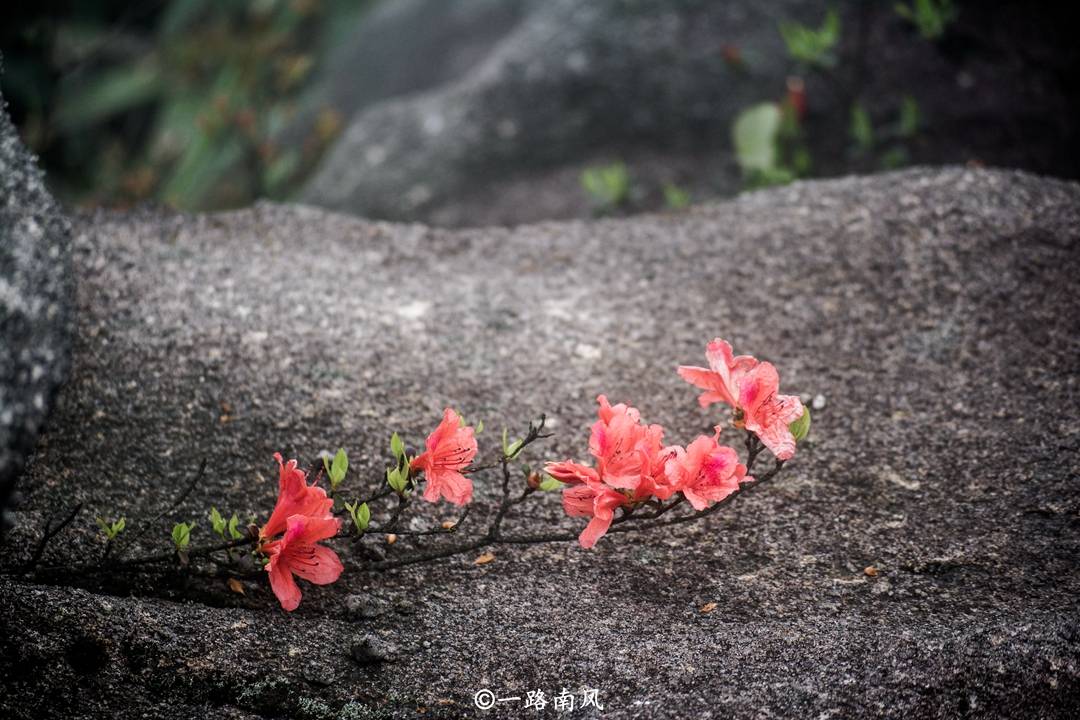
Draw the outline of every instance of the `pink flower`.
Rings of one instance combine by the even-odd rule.
[[[618,506],[630,504],[629,498],[624,494],[601,483],[593,483],[585,485],[574,485],[563,490],[564,509],[569,516],[590,517],[590,521],[584,530],[579,534],[579,544],[586,549],[592,548],[596,543],[609,529],[614,517],[614,511]]]
[[[598,483],[600,479],[599,473],[593,468],[570,461],[546,463],[545,472],[561,482],[568,484],[579,484]]]
[[[794,455],[797,443],[788,425],[802,416],[804,409],[799,397],[778,395],[779,379],[775,366],[765,361],[746,374],[740,383],[739,406],[743,413],[743,422],[747,430],[755,433],[764,445],[770,449],[778,460],[787,460]]]
[[[324,489],[306,483],[306,474],[297,468],[297,460],[291,459],[285,464],[280,453],[275,453],[274,457],[279,465],[279,495],[275,506],[269,519],[260,531],[260,538],[270,538],[285,532],[287,519],[294,515],[300,515],[320,517],[329,515],[334,500],[327,497]]]
[[[739,489],[739,484],[746,479],[746,467],[738,462],[738,455],[733,448],[718,445],[719,430],[715,436],[698,436],[685,450],[679,449],[676,457],[668,461],[666,470],[670,483],[686,497],[695,510],[704,510],[714,502],[719,502]]]
[[[604,394],[597,397],[599,405],[597,422],[592,426],[590,440],[590,451],[597,460],[597,471],[606,485],[614,488],[632,491],[635,496],[650,497],[658,483],[664,484],[663,461],[657,459],[667,451],[663,446],[664,429],[659,425],[642,425],[639,410],[621,403],[612,407]]]
[[[604,395],[599,395],[598,421],[591,428],[590,451],[596,460],[596,468],[570,461],[547,463],[545,470],[549,475],[571,486],[563,490],[564,508],[568,515],[593,518],[578,539],[583,547],[590,548],[606,533],[612,522],[614,510],[619,506],[636,504],[654,496],[665,499],[673,494],[665,472],[665,465],[676,453],[676,449],[663,446],[664,430],[660,425],[642,425],[639,411],[624,404],[611,405]]]
[[[337,581],[344,567],[337,554],[329,548],[315,543],[337,535],[341,522],[332,516],[314,517],[294,514],[287,519],[285,533],[281,539],[265,544],[262,549],[270,558],[266,566],[272,589],[285,611],[294,611],[301,601],[301,592],[293,576],[297,576],[315,584],[324,585]]]
[[[430,502],[437,502],[441,496],[455,504],[462,505],[469,503],[472,499],[473,487],[471,480],[459,472],[470,465],[478,450],[473,427],[462,427],[460,417],[454,410],[447,408],[439,425],[427,438],[425,451],[410,462],[410,469],[424,471],[426,479],[426,485],[423,497]]]
[[[725,402],[734,408],[738,408],[739,383],[743,376],[757,365],[758,361],[750,355],[734,356],[731,346],[724,340],[716,338],[707,345],[706,356],[710,366],[708,369],[698,367],[680,366],[677,371],[684,380],[706,391],[699,396],[699,402],[703,408],[715,402]]]
[[[779,379],[776,369],[771,363],[758,361],[750,356],[734,356],[729,344],[718,338],[709,343],[706,353],[710,365],[710,369],[682,366],[678,368],[679,375],[692,384],[706,391],[698,397],[702,408],[716,402],[725,402],[736,410],[736,423],[756,434],[764,445],[780,460],[786,460],[793,456],[797,443],[788,426],[804,413],[803,407],[798,397],[778,395]]]

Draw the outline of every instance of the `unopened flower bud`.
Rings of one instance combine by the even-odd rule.
[[[527,484],[530,489],[535,491],[539,488],[542,481],[541,473],[534,471],[528,475],[527,480]]]

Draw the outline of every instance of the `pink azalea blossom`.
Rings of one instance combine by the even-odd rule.
[[[319,585],[324,585],[336,581],[343,570],[343,565],[335,551],[316,543],[334,536],[339,532],[340,521],[332,516],[314,517],[294,514],[287,519],[285,532],[281,539],[265,544],[262,549],[270,558],[266,566],[272,589],[285,611],[294,611],[301,601],[301,592],[293,575]]]
[[[621,403],[612,407],[604,394],[597,397],[599,405],[597,422],[592,426],[590,438],[590,450],[597,461],[597,471],[606,485],[614,488],[631,491],[634,496],[645,498],[652,495],[658,484],[666,484],[663,468],[668,449],[663,446],[664,429],[659,425],[646,425],[641,422],[639,410]]]
[[[462,505],[469,503],[472,499],[473,487],[471,480],[459,472],[471,464],[478,450],[473,427],[462,427],[460,417],[454,410],[447,408],[439,425],[426,439],[426,451],[412,460],[410,468],[415,471],[424,471],[426,483],[423,497],[430,502],[436,502],[442,497],[455,504]]]
[[[271,515],[267,522],[260,531],[260,538],[270,538],[285,532],[288,518],[294,515],[301,515],[319,517],[329,515],[334,500],[328,498],[324,489],[306,483],[306,474],[297,468],[297,460],[291,459],[285,464],[280,453],[275,453],[274,457],[279,465],[279,495]]]
[[[590,451],[596,460],[595,468],[571,461],[548,463],[545,469],[549,475],[569,485],[563,492],[564,508],[568,515],[593,518],[578,539],[583,547],[590,548],[606,533],[612,522],[614,510],[621,505],[632,505],[654,496],[667,499],[674,491],[667,479],[665,465],[676,453],[676,449],[663,446],[664,430],[660,425],[642,425],[639,411],[624,404],[611,405],[605,396],[599,395],[598,421],[591,428]]]
[[[713,503],[720,501],[738,490],[740,482],[746,480],[746,467],[738,462],[738,455],[734,449],[718,444],[719,430],[715,436],[699,436],[683,450],[678,448],[677,456],[667,462],[666,471],[670,482],[675,489],[679,490],[697,511],[703,510]]]
[[[734,408],[738,408],[739,381],[759,363],[756,359],[749,355],[734,356],[730,344],[717,337],[707,345],[706,355],[710,368],[680,366],[677,371],[683,379],[701,389],[706,390],[698,398],[702,408],[717,402],[725,402]]]
[[[617,507],[629,504],[630,500],[626,495],[601,483],[568,486],[563,492],[563,501],[564,509],[569,516],[590,517],[590,522],[578,537],[581,547],[588,549],[593,547],[596,543],[608,530],[614,518],[614,511]]]
[[[779,378],[775,366],[765,361],[746,374],[740,382],[739,407],[743,413],[743,422],[747,430],[755,433],[764,445],[770,449],[778,460],[787,460],[794,455],[797,443],[788,425],[802,416],[804,409],[799,397],[778,394]]]
[[[730,344],[718,338],[709,343],[706,353],[710,368],[680,366],[678,370],[680,377],[706,391],[699,396],[699,403],[704,407],[716,402],[725,402],[736,410],[736,424],[756,434],[764,445],[780,460],[787,460],[795,454],[796,442],[788,426],[804,413],[803,405],[797,397],[778,394],[779,380],[777,371],[771,363],[758,361],[751,356],[734,356]]]

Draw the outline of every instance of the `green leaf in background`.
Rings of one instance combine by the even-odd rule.
[[[797,22],[781,22],[778,27],[789,53],[794,60],[810,65],[829,68],[836,64],[836,58],[832,51],[838,43],[840,35],[840,16],[834,7],[828,11],[821,27],[816,30]]]
[[[852,104],[850,134],[858,153],[863,154],[870,152],[874,145],[874,132],[870,115],[860,102]]]
[[[392,453],[396,459],[400,460],[405,454],[405,449],[404,444],[397,432],[393,432],[390,445]]]
[[[913,137],[917,134],[921,121],[921,116],[918,104],[914,98],[909,95],[905,95],[901,102],[900,113],[897,128],[897,134],[902,138],[909,139]]]
[[[615,163],[606,166],[590,167],[583,171],[581,179],[582,186],[597,207],[602,210],[611,210],[621,205],[629,199],[630,181],[629,174],[626,167],[623,163]]]
[[[777,141],[781,123],[781,111],[777,103],[762,103],[749,107],[738,114],[732,128],[732,137],[737,161],[746,176],[758,171],[769,171],[775,169],[778,158]]]
[[[942,37],[948,27],[957,18],[957,10],[952,0],[914,0],[912,4],[898,3],[894,5],[895,12],[901,17],[912,23],[925,40],[934,41]]]
[[[668,182],[663,185],[663,192],[666,206],[670,209],[675,210],[682,210],[689,206],[691,202],[691,197],[689,193],[675,184]]]
[[[131,109],[136,106],[156,99],[163,89],[161,74],[155,61],[147,61],[132,66],[109,69],[96,76],[81,82],[68,93],[59,95],[54,122],[61,131],[68,132],[84,128]]]
[[[881,155],[879,162],[882,169],[887,170],[893,170],[904,166],[909,163],[909,155],[906,149],[902,147],[896,146],[889,149]]]

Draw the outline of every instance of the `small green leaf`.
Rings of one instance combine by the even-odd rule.
[[[518,454],[523,446],[523,440],[519,439],[511,443],[507,449],[506,453],[506,457],[512,459]]]
[[[328,473],[331,485],[331,489],[334,490],[339,486],[346,476],[348,468],[348,460],[346,452],[343,448],[338,450],[334,458]]]
[[[244,537],[244,535],[238,528],[238,523],[239,521],[238,516],[234,513],[228,522],[227,530],[231,539],[238,540]]]
[[[810,409],[804,407],[804,412],[798,419],[789,424],[789,429],[794,437],[796,442],[802,441],[809,433],[811,422]]]
[[[97,517],[96,521],[108,540],[113,540],[126,528],[126,521],[123,517],[115,521],[110,522],[101,517]]]
[[[408,469],[394,468],[387,471],[387,478],[389,486],[394,490],[400,494],[405,492],[408,480]]]
[[[354,515],[354,521],[359,531],[364,532],[369,525],[370,517],[370,510],[367,503],[362,503]]]
[[[226,522],[217,509],[212,506],[209,517],[212,525],[212,530],[223,538],[225,537],[226,526]]]
[[[394,456],[400,460],[405,453],[405,449],[404,444],[397,432],[394,432],[391,438],[391,450]]]
[[[484,428],[484,423],[481,419],[481,421],[479,421],[475,427],[475,434],[479,434],[483,432]]]
[[[547,492],[563,488],[563,483],[548,474],[544,474],[541,482],[537,489],[543,492]]]
[[[190,544],[190,539],[191,531],[195,528],[195,523],[189,523],[181,522],[175,524],[171,533],[172,539],[177,550],[182,551],[186,550]]]

